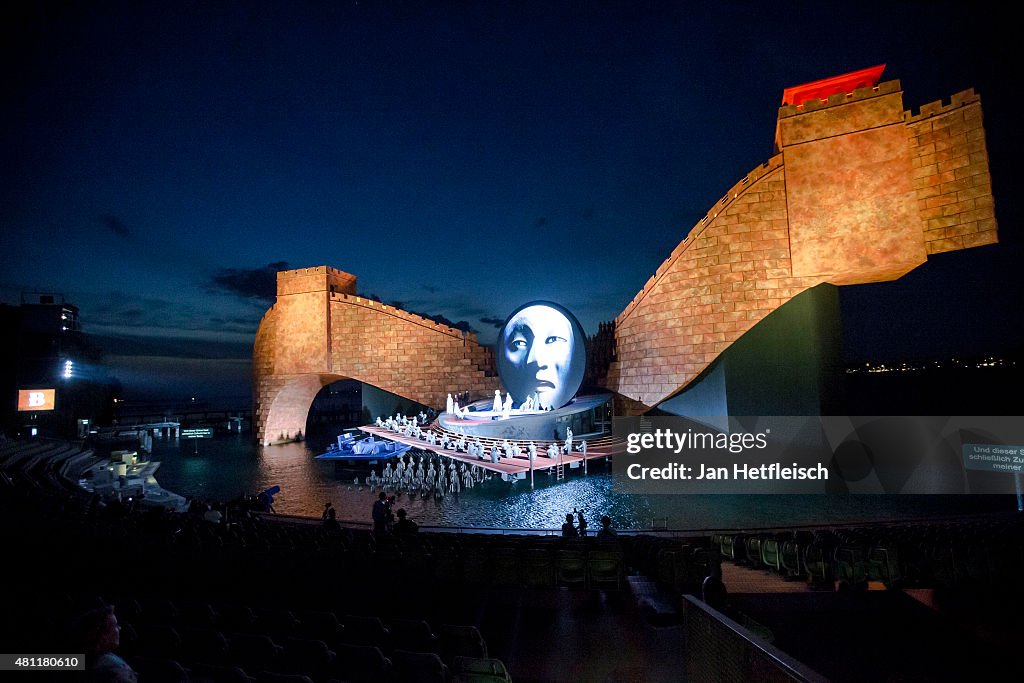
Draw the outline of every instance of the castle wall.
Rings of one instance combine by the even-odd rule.
[[[426,406],[444,406],[448,393],[470,392],[475,398],[490,396],[499,385],[491,350],[477,344],[476,336],[356,295],[356,276],[324,266],[279,272],[277,301],[261,321],[254,346],[254,425],[258,440],[264,444],[301,437],[312,400],[323,386],[341,378],[357,379]]]
[[[714,359],[763,318],[801,292],[822,282],[841,285],[894,280],[925,261],[928,254],[996,242],[996,228],[979,98],[970,90],[953,96],[951,103],[925,105],[917,115],[904,111],[898,80],[781,108],[776,131],[777,154],[730,189],[685,238],[616,319],[616,360],[609,367],[605,386],[621,395],[616,408],[634,414],[669,398],[690,384]]]
[[[918,114],[905,112],[906,127],[910,136],[914,182],[927,252],[931,254],[990,244],[998,241],[980,98],[971,89],[952,96],[950,104],[935,102],[922,106]]]

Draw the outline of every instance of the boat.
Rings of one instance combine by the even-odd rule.
[[[314,457],[318,460],[344,461],[354,464],[358,463],[371,465],[400,456],[412,449],[411,445],[403,444],[384,439],[376,439],[371,435],[363,439],[356,439],[352,433],[345,433],[337,436],[337,442],[330,445],[327,451]]]
[[[159,507],[175,512],[185,512],[188,507],[188,501],[182,496],[162,488],[154,476],[161,463],[139,457],[138,451],[116,450],[110,454],[110,459],[100,461],[85,470],[79,481],[79,486],[89,492],[105,497],[115,497],[123,502],[134,502],[143,507]]]

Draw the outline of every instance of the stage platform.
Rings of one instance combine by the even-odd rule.
[[[554,410],[532,410],[523,412],[515,408],[507,419],[502,411],[493,411],[493,400],[477,400],[464,408],[459,417],[449,412],[442,413],[437,419],[437,424],[451,433],[464,434],[469,437],[516,440],[522,442],[533,441],[539,444],[540,440],[565,439],[566,427],[573,423],[573,417],[589,412],[597,414],[612,400],[612,394],[600,393],[577,396],[564,406]]]
[[[374,425],[366,425],[359,428],[361,431],[437,454],[468,465],[476,465],[487,470],[518,479],[527,478],[532,468],[524,446],[530,441],[508,440],[524,449],[523,457],[503,458],[495,464],[488,458],[482,459],[457,451],[430,444],[422,439],[411,437]],[[608,458],[616,454],[625,452],[625,442],[613,440],[612,435],[597,435],[592,439],[584,435],[573,438],[574,447],[584,440],[588,443],[586,457],[578,451],[568,454],[561,453],[557,459],[547,457],[544,453],[553,440],[531,440],[537,445],[538,455],[533,462],[532,471],[548,471],[561,465],[566,468],[586,468],[586,463],[591,460]],[[438,434],[447,432],[450,438],[458,438],[459,434],[443,428],[436,422],[430,427]],[[473,437],[474,441],[478,440],[489,448],[493,443],[501,444],[505,438],[483,438]],[[561,441],[553,441],[557,445],[562,446]]]

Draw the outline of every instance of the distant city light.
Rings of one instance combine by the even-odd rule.
[[[1011,367],[1015,366],[1015,361],[989,356],[975,361],[964,361],[958,358],[953,358],[947,361],[880,363],[865,362],[863,366],[850,367],[846,370],[847,374],[872,373],[870,374],[905,372],[915,372],[948,368],[974,368]]]

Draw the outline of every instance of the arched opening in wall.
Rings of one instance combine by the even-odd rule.
[[[345,378],[331,382],[322,387],[313,399],[307,418],[307,433],[315,431],[322,426],[337,428],[355,427],[366,423],[363,417],[361,393],[362,383],[357,380]]]
[[[328,380],[312,399],[306,419],[305,440],[310,448],[319,452],[326,449],[327,445],[334,443],[338,435],[346,431],[356,432],[359,426],[367,424],[362,406],[362,382],[347,377],[332,381]]]
[[[305,440],[307,432],[307,420],[313,400],[322,388],[343,377],[335,375],[323,375],[310,373],[282,378],[271,391],[265,425],[259,436],[262,445]]]
[[[375,421],[377,417],[385,418],[389,416],[394,416],[398,413],[408,416],[417,415],[422,412],[431,420],[437,412],[429,407],[412,400],[369,384],[362,383],[362,405],[363,415],[366,420],[365,424]]]

